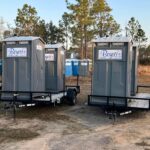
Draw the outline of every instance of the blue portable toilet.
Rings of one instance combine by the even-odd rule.
[[[73,59],[72,62],[72,68],[73,76],[78,76],[79,74],[79,59]]]
[[[68,76],[72,76],[72,59],[66,59],[65,66],[65,75]]]

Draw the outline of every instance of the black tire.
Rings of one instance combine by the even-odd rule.
[[[73,89],[68,89],[67,92],[67,99],[69,103],[69,105],[73,106],[74,105],[75,105],[77,100],[76,93]]]

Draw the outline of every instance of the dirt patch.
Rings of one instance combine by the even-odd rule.
[[[83,134],[88,133],[94,131],[89,127],[87,126],[82,123],[75,121],[71,121],[73,122],[67,123],[67,126],[64,130],[62,134],[62,135],[75,134]]]
[[[141,146],[150,146],[150,144],[149,144],[145,141],[141,141],[143,142],[136,143],[136,145]]]
[[[25,140],[32,139],[40,135],[39,134],[39,133],[31,131],[32,130],[26,129],[20,129],[22,128],[18,129],[4,128],[0,128],[0,143],[6,142],[10,141],[8,142],[14,141]]]
[[[150,137],[145,137],[143,138],[138,142],[136,143],[135,144],[142,147],[149,147],[150,149]]]
[[[16,114],[16,118],[19,119],[37,119],[45,121],[59,121],[57,120],[69,121],[70,119],[70,117],[66,115],[60,113],[62,112],[58,111],[61,109],[57,107],[59,107],[60,106],[56,107],[50,107],[50,106],[48,107],[44,106],[46,107],[42,106],[44,107],[40,106],[36,106],[34,107],[26,108],[18,110]]]
[[[119,117],[116,124],[112,125],[111,121],[107,117],[102,110],[97,107],[82,106],[78,105],[73,107],[67,107],[65,106],[57,108],[57,113],[54,109],[35,113],[36,117],[33,118],[27,117],[23,119],[19,117],[16,123],[10,122],[5,119],[0,121],[0,126],[4,127],[8,124],[7,128],[16,129],[20,129],[21,126],[24,129],[31,129],[31,131],[41,134],[32,139],[24,141],[18,140],[18,142],[12,140],[8,138],[7,140],[12,141],[12,143],[8,142],[10,143],[3,144],[3,149],[8,149],[13,150],[20,149],[24,150],[26,149],[30,150],[37,149],[50,150],[48,149],[67,150],[73,150],[80,149],[95,150],[99,149],[104,150],[136,149],[139,150],[146,149],[150,148],[149,143],[150,128],[149,123],[150,119],[149,116],[149,112],[144,112],[140,111],[123,117]],[[55,119],[48,118],[40,119],[40,113],[50,116]],[[25,116],[29,116],[28,111],[24,110]],[[144,149],[142,144],[143,140],[145,143]],[[13,147],[15,143],[16,147]]]

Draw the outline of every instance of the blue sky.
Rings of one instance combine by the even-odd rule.
[[[67,11],[66,7],[65,0],[11,0],[2,0],[0,6],[0,17],[3,17],[5,21],[11,24],[12,25],[14,25],[14,20],[17,14],[17,10],[18,8],[22,8],[23,4],[27,3],[35,7],[38,12],[38,14],[41,18],[46,20],[47,23],[50,19],[51,20],[55,23],[57,23],[64,11]],[[116,20],[121,26],[121,28],[124,28],[126,25],[128,21],[132,16],[139,20],[140,23],[150,41],[150,11],[149,13],[150,5],[150,0],[141,0],[143,1],[135,0],[107,0],[108,3],[111,8],[113,9],[112,14]],[[74,0],[69,0],[72,2],[74,2]]]

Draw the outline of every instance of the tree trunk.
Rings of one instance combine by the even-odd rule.
[[[65,32],[66,36],[65,38],[67,39],[65,39],[66,45],[66,50],[68,50],[68,27],[66,25],[66,34]]]
[[[85,25],[84,27],[84,57],[86,60],[87,56],[87,30]]]
[[[80,49],[81,53],[81,58],[82,60],[84,56],[83,49],[83,36],[81,36],[81,45]]]

